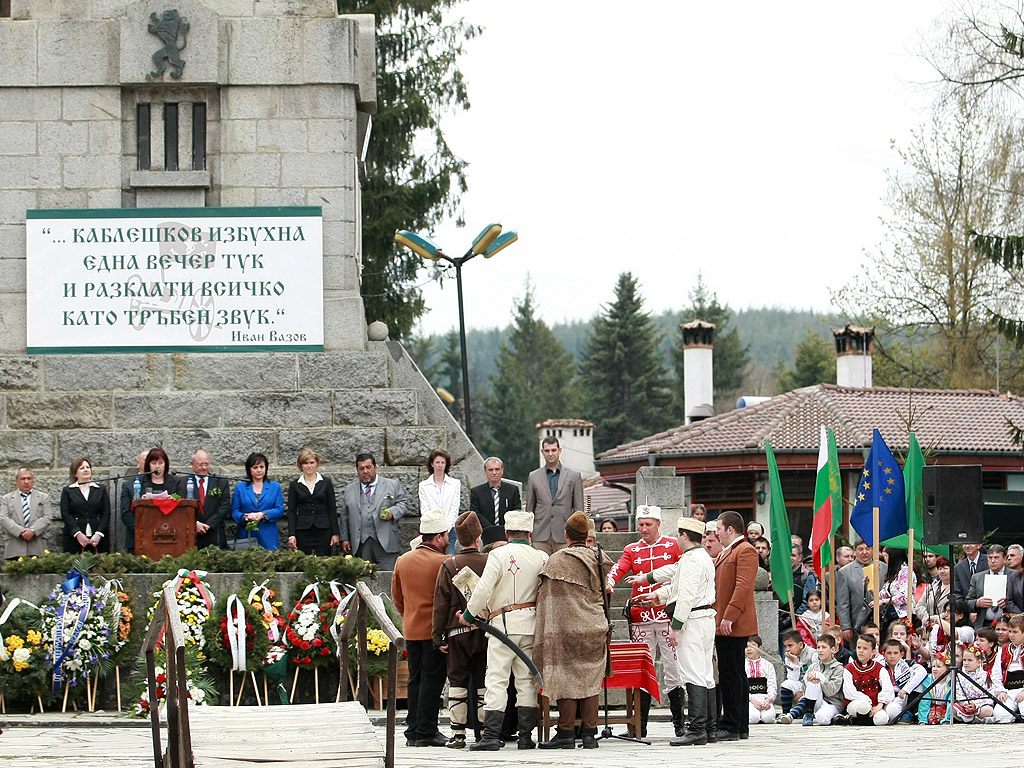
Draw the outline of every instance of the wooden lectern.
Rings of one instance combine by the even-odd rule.
[[[198,505],[198,501],[182,499],[173,510],[166,515],[153,499],[137,499],[132,502],[132,509],[136,517],[135,534],[135,553],[157,561],[164,556],[179,557],[196,545],[195,513]]]

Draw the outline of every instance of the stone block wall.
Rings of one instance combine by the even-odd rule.
[[[160,445],[169,453],[172,468],[186,473],[193,451],[201,447],[210,452],[215,473],[244,478],[244,460],[253,450],[265,453],[271,462],[270,477],[284,485],[298,475],[296,456],[302,447],[311,446],[323,456],[322,473],[332,478],[338,490],[356,479],[354,455],[365,450],[375,454],[382,475],[400,479],[418,515],[417,484],[429,475],[425,460],[432,449],[440,447],[453,455],[452,475],[463,481],[463,508],[468,508],[468,487],[485,481],[482,459],[398,342],[377,342],[364,352],[227,354],[0,356],[0,493],[12,492],[18,466],[32,467],[38,488],[51,494],[55,518],[59,517],[58,500],[74,457],[87,456],[94,464],[94,475],[101,478],[133,472],[138,451]],[[407,540],[416,535],[417,522],[414,517],[402,526]],[[48,543],[59,550],[59,522]],[[117,519],[117,541],[123,543],[123,532]]]

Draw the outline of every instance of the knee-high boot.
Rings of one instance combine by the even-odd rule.
[[[669,693],[669,701],[671,714],[675,735],[679,737],[684,736],[684,719],[683,715],[686,700],[685,689],[682,687],[673,688]]]
[[[503,744],[500,740],[500,735],[504,712],[495,710],[484,710],[484,732],[483,739],[472,744],[469,748],[475,751],[496,751],[502,748]]]
[[[702,745],[707,743],[707,703],[708,689],[701,686],[687,684],[687,693],[691,708],[691,713],[684,737],[668,742],[673,746]]]
[[[706,700],[706,723],[707,739],[708,743],[717,743],[718,706],[718,693],[717,688],[708,688]]]
[[[640,738],[644,738],[647,736],[649,715],[653,697],[645,690],[641,689],[640,693],[641,729]]]

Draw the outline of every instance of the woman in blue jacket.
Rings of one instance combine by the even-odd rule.
[[[247,538],[253,534],[246,528],[247,523],[254,522],[258,525],[255,535],[260,547],[270,550],[278,550],[279,544],[277,521],[284,516],[284,503],[281,485],[266,478],[269,462],[263,453],[253,453],[246,459],[245,469],[248,480],[238,483],[233,494],[231,513],[238,526],[237,538]]]

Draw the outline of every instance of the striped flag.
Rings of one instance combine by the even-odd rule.
[[[834,432],[822,426],[821,431],[814,498],[814,513],[810,547],[812,552],[814,568],[820,579],[824,570],[830,563],[833,557],[832,546],[829,539],[841,526],[843,517],[840,474]]]

